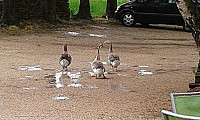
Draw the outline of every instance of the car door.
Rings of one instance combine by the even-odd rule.
[[[172,0],[168,1],[165,1],[163,0],[160,5],[161,7],[162,14],[161,17],[161,23],[167,24],[182,25],[183,25],[184,21],[176,5],[175,1],[170,1]]]
[[[161,11],[160,4],[159,0],[146,0],[142,2],[141,3],[139,7],[138,5],[138,10],[135,10],[139,12],[138,13],[140,23],[149,23],[147,24],[153,23],[151,24],[156,23],[160,23],[160,19]]]

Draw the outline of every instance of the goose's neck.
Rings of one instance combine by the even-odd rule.
[[[67,44],[65,44],[64,47],[64,54],[68,54]]]
[[[109,52],[112,53],[113,53],[112,43],[110,43],[110,45]]]
[[[97,54],[93,62],[94,62],[98,60],[100,60],[100,49],[99,51],[100,48],[97,49]]]

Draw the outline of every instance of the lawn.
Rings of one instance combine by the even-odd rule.
[[[102,16],[104,14],[106,7],[106,0],[90,0],[90,4],[91,14],[93,17],[98,16]],[[79,3],[80,5],[79,0],[69,0],[69,4],[71,12],[71,15],[74,15],[78,13]],[[117,0],[118,4],[119,5],[126,2],[131,1],[129,0]]]

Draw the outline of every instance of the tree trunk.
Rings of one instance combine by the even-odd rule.
[[[20,21],[20,19],[26,19],[24,20],[31,19],[44,19],[49,22],[54,24],[57,22],[63,23],[68,22],[64,20],[68,20],[70,16],[69,5],[68,0],[3,0],[3,8],[1,20],[1,24],[4,25],[18,25]]]
[[[115,11],[117,7],[117,0],[107,0],[106,12],[105,15],[108,19],[113,18],[115,18]]]
[[[189,27],[192,31],[192,35],[198,48],[199,54],[199,61],[197,71],[195,74],[195,83],[200,83],[200,41],[199,37],[200,33],[200,22],[199,24],[200,16],[199,11],[197,9],[197,4],[193,3],[192,0],[181,0],[176,2],[178,8],[185,22],[186,23],[187,23]],[[191,84],[188,85],[191,86]]]
[[[191,29],[195,29],[195,30],[199,29],[199,25],[200,27],[198,20],[199,22],[200,18],[198,17],[200,17],[199,12],[197,9],[197,5],[195,3],[194,4],[192,0],[179,0],[181,1],[177,1],[176,3],[179,10],[185,22],[187,22],[187,23]]]
[[[70,13],[69,4],[68,0],[57,0],[56,5],[56,7],[57,11],[56,9],[58,17],[65,20],[69,20],[70,16]]]
[[[76,18],[87,19],[91,19],[92,17],[90,11],[90,5],[89,0],[80,0],[79,11],[77,15],[75,16]]]
[[[19,20],[18,9],[17,10],[18,6],[19,0],[3,0],[3,10],[1,20],[1,24],[4,25],[17,25],[19,24]]]
[[[197,11],[197,6],[196,4],[191,1],[193,0],[179,0],[181,1],[177,1],[176,3],[179,10],[185,22],[185,24],[186,22],[189,28],[190,29],[192,30],[192,34],[196,43],[197,47],[200,47],[200,42],[199,38],[200,30],[199,32],[200,25],[199,20],[200,22],[200,15],[198,9]]]
[[[53,23],[57,22],[56,21],[56,0],[45,0],[44,3],[45,8],[44,6],[45,10],[45,18],[48,22]]]

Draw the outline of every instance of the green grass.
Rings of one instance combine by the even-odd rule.
[[[106,0],[90,0],[90,7],[91,15],[94,17],[98,16],[102,16],[105,12],[106,8]],[[69,0],[69,6],[71,11],[71,15],[74,15],[78,13],[79,5],[79,3],[80,5],[79,0]],[[118,4],[119,5],[126,2],[131,1],[129,0],[117,0]]]

